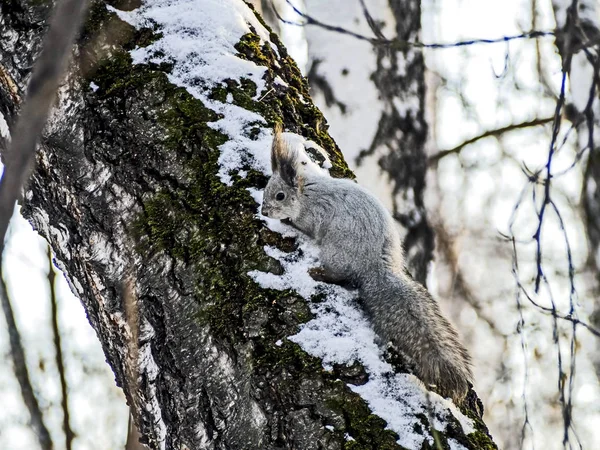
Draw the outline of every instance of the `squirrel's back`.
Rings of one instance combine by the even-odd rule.
[[[303,231],[315,238],[321,249],[321,255],[328,259],[325,264],[330,263],[329,270],[359,282],[369,279],[374,271],[384,270],[401,273],[404,269],[404,261],[401,241],[394,221],[389,213],[379,200],[359,185],[347,179],[336,179],[319,175],[306,178],[302,201],[302,206],[296,225]]]

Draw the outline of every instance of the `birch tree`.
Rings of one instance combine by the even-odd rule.
[[[408,47],[397,51],[318,26],[307,26],[305,30],[308,46],[308,80],[316,103],[330,121],[332,134],[343,150],[349,164],[355,171],[359,182],[375,192],[393,213],[403,233],[410,272],[422,283],[426,283],[427,267],[433,256],[433,233],[428,223],[424,205],[424,197],[426,162],[425,147],[427,128],[425,121],[425,68],[421,49]],[[413,42],[419,41],[421,9],[420,1],[400,1],[374,0],[355,2],[305,0],[306,14],[328,24],[375,38],[394,39]]]

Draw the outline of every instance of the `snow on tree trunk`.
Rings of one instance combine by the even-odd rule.
[[[142,437],[151,449],[292,449],[495,448],[480,417],[481,405],[472,391],[461,411],[448,401],[426,390],[414,376],[395,371],[376,348],[373,334],[350,292],[311,281],[306,267],[317,262],[313,245],[279,222],[262,220],[256,205],[269,174],[270,128],[280,120],[286,129],[315,142],[326,150],[332,163],[331,176],[351,175],[318,109],[312,104],[305,81],[279,41],[244,2],[237,0],[154,0],[143,3],[122,2],[119,9],[94,1],[69,76],[60,91],[55,110],[38,151],[36,169],[25,192],[23,213],[49,241],[74,292],[80,297],[118,383],[124,391]],[[39,49],[48,10],[44,5],[1,2],[0,110],[12,128],[33,59]]]
[[[424,149],[427,131],[424,115],[424,63],[421,50],[412,48],[398,53],[382,47],[373,47],[370,43],[314,26],[308,26],[305,30],[308,43],[309,61],[307,72],[315,103],[323,111],[331,126],[331,135],[342,148],[350,166],[356,172],[358,181],[377,194],[402,225],[409,270],[421,283],[425,282],[434,244],[432,231],[427,222],[423,199],[425,183],[426,158]],[[385,37],[411,41],[419,41],[421,11],[419,0],[366,0],[365,4],[374,21],[374,25]],[[366,18],[360,2],[305,0],[307,14],[323,22],[354,31],[367,36],[376,37]]]

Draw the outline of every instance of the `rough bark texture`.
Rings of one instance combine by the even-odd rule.
[[[152,449],[397,449],[396,436],[343,381],[345,371],[325,372],[320,362],[289,341],[277,346],[276,341],[297,331],[299,325],[311,317],[307,302],[294,293],[262,289],[245,274],[253,269],[278,273],[282,268],[263,252],[265,243],[288,251],[295,244],[268,230],[255,216],[257,205],[245,188],[265,186],[265,176],[249,168],[247,177],[234,176],[234,186],[224,186],[217,177],[219,148],[228,138],[206,125],[218,117],[187,91],[168,82],[169,65],[133,65],[128,50],[151,43],[158,30],[135,30],[108,11],[104,2],[95,1],[80,40],[70,75],[58,98],[56,110],[39,148],[36,168],[25,194],[24,214],[51,244],[60,265],[85,308],[119,384],[125,393],[144,441]],[[280,58],[252,32],[239,40],[237,56],[267,67],[266,81],[273,94],[255,102],[253,83],[232,83],[214,90],[213,97],[224,101],[229,94],[237,105],[261,114],[271,126],[279,118],[290,129],[321,144],[330,154],[336,176],[350,175],[338,149],[327,133],[324,118],[309,100],[307,85],[275,35]],[[39,49],[49,5],[17,0],[0,1],[0,110],[12,127],[31,64]],[[494,448],[472,400],[464,411],[476,421],[477,432],[465,437],[460,426],[452,426],[444,433],[433,433],[427,417],[422,418],[423,429],[435,434],[444,449],[449,437],[471,449]],[[122,2],[120,8],[137,6],[132,2]],[[288,85],[272,83],[277,75]]]

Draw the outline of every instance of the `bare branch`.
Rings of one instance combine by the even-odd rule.
[[[56,363],[59,374],[62,395],[61,404],[63,412],[63,430],[65,434],[66,450],[72,450],[72,442],[75,436],[70,426],[70,416],[68,402],[68,393],[63,354],[62,349],[61,338],[58,320],[58,307],[55,289],[55,283],[56,273],[52,261],[52,253],[49,245],[47,249],[48,267],[48,282],[50,295],[53,337],[56,353]]]
[[[567,10],[566,26],[556,34],[558,47],[563,61],[561,86],[554,113],[551,138],[549,144],[546,162],[543,168],[532,172],[526,169],[528,180],[516,204],[509,222],[510,237],[513,245],[513,274],[517,288],[517,299],[521,320],[520,325],[524,324],[521,309],[521,295],[525,296],[528,301],[540,311],[552,317],[552,338],[556,349],[557,363],[557,384],[558,398],[563,418],[563,448],[573,448],[569,440],[572,435],[580,448],[582,447],[574,427],[572,412],[573,389],[576,365],[577,328],[580,324],[594,335],[600,338],[600,331],[579,320],[576,309],[575,270],[570,243],[561,212],[552,197],[555,190],[551,190],[552,180],[562,173],[553,173],[552,165],[555,154],[561,147],[558,137],[561,130],[565,101],[566,79],[570,69],[573,53],[582,48],[586,51],[592,40],[584,36],[580,38],[577,33],[577,0],[573,0]],[[569,310],[566,314],[558,310],[544,265],[542,254],[542,237],[543,225],[548,216],[547,210],[554,212],[565,243],[568,268],[569,296]],[[536,273],[534,279],[534,293],[539,294],[542,286],[549,298],[550,306],[545,306],[534,300],[520,280],[517,249],[513,231],[517,212],[521,207],[530,186],[531,188],[531,200],[537,216],[537,229],[528,243],[533,242],[535,249],[535,261]],[[567,339],[569,343],[569,367],[565,369],[561,339]],[[563,333],[559,327],[559,321],[571,322],[570,333]],[[563,140],[563,144],[567,140],[569,132],[579,125],[580,120],[571,118],[572,126]],[[572,166],[566,169],[563,173],[579,162],[586,149],[578,151]],[[592,151],[595,147],[591,143],[586,147]],[[591,113],[591,100],[586,111]],[[528,422],[527,411],[523,431]],[[540,190],[536,189],[537,184],[542,185]],[[537,198],[541,189],[541,198]]]
[[[280,14],[273,3],[271,3],[276,16],[283,23],[295,26],[301,26],[314,25],[330,31],[350,36],[360,40],[366,41],[375,46],[383,46],[395,51],[402,51],[409,48],[432,49],[443,49],[467,46],[478,44],[486,44],[501,43],[516,40],[555,36],[555,31],[546,31],[534,30],[517,35],[505,36],[493,39],[487,39],[479,38],[451,43],[428,43],[414,42],[397,39],[385,39],[379,32],[376,37],[370,37],[338,26],[327,24],[305,13],[292,4],[290,0],[285,0],[300,18],[304,19],[304,22],[297,22],[285,19]],[[362,9],[367,17],[368,11]]]
[[[44,422],[43,415],[37,399],[35,395],[27,367],[25,355],[20,333],[16,323],[12,306],[4,280],[1,265],[0,267],[0,299],[6,320],[9,339],[11,356],[13,361],[15,375],[19,384],[24,402],[29,412],[31,426],[38,439],[38,441],[42,450],[53,450],[53,444],[48,430]]]
[[[380,28],[375,21],[369,12],[364,0],[360,0],[361,6],[363,10],[363,14],[371,30],[375,35],[378,39],[382,40],[386,40],[386,39]]]
[[[507,126],[492,130],[487,131],[466,141],[451,149],[441,151],[436,154],[431,156],[428,161],[429,164],[435,164],[441,159],[451,154],[460,153],[464,147],[479,141],[488,137],[498,137],[508,132],[520,129],[543,125],[551,122],[554,120],[554,116],[547,118],[540,118],[529,121],[516,124],[507,125]]]
[[[72,45],[83,18],[87,0],[62,0],[57,6],[40,56],[36,62],[28,88],[27,97],[17,124],[9,150],[5,156],[5,168],[0,184],[0,259],[4,246],[4,239],[15,204],[28,177],[34,160],[36,144],[44,126],[63,73],[63,69],[70,54]]]
[[[517,283],[515,295],[517,308],[519,316],[519,320],[517,326],[517,330],[520,337],[521,349],[523,357],[524,374],[523,385],[523,391],[522,395],[523,405],[524,420],[521,428],[519,448],[522,449],[527,434],[527,430],[530,430],[533,434],[533,427],[529,418],[529,410],[527,398],[527,384],[529,376],[529,366],[528,362],[524,330],[525,324],[525,319],[523,313],[523,308],[521,300],[521,290],[519,285],[518,274],[519,269],[517,251],[516,241],[514,237],[512,237],[513,261],[513,267],[512,271]]]

